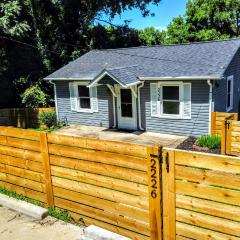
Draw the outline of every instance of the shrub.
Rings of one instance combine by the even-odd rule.
[[[38,118],[39,123],[44,125],[48,128],[55,127],[57,124],[57,120],[56,113],[55,111],[51,111],[49,112],[48,111],[44,112],[40,113],[40,114]]]
[[[209,149],[213,149],[220,148],[221,144],[221,137],[218,135],[204,135],[200,137],[199,137],[196,142],[197,145],[201,147],[208,147]]]
[[[47,95],[41,90],[39,86],[33,86],[28,88],[27,88],[23,94],[21,96],[22,102],[25,106],[26,107],[32,108],[45,107],[47,106]]]

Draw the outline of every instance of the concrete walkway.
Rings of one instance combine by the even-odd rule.
[[[154,133],[137,131],[133,132],[126,132],[115,129],[110,129],[99,127],[86,126],[78,125],[71,125],[70,127],[66,127],[59,130],[55,131],[55,133],[67,135],[72,136],[78,136],[89,137],[93,138],[109,140],[125,142],[140,144],[149,145],[160,144],[164,146],[164,147],[168,147],[175,148],[186,139],[186,137],[173,135]]]
[[[82,240],[83,236],[83,227],[80,227],[60,221],[51,217],[48,217],[41,221],[37,221],[31,218],[8,209],[0,206],[0,240],[60,240]]]

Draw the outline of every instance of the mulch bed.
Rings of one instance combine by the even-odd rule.
[[[178,144],[177,149],[192,151],[202,152],[216,154],[221,154],[221,152],[220,148],[218,149],[203,149],[199,150],[201,149],[196,149],[194,146],[197,139],[198,138],[192,137],[190,137],[188,138],[179,145]]]

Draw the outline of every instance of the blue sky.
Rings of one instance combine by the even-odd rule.
[[[188,0],[162,0],[160,4],[157,6],[153,5],[149,5],[149,9],[155,14],[154,18],[150,16],[146,18],[142,17],[140,10],[134,9],[125,11],[121,16],[117,16],[113,19],[112,23],[118,25],[124,24],[124,20],[132,20],[129,26],[134,28],[141,29],[152,26],[160,30],[165,29],[166,27],[171,21],[173,17],[176,17],[181,14],[184,14],[185,10],[186,2]]]

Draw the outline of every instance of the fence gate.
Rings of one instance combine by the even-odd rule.
[[[240,163],[239,158],[233,157],[176,150],[169,149],[163,150],[162,173],[162,205],[163,227],[163,240],[201,240],[205,239],[226,240],[224,239],[235,240],[240,239],[240,181]]]

